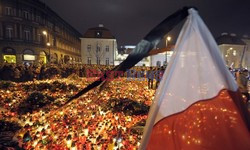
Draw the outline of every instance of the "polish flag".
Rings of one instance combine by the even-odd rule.
[[[249,114],[243,103],[236,83],[233,77],[227,68],[222,58],[217,45],[212,35],[200,17],[195,9],[189,9],[189,15],[183,27],[176,44],[175,51],[167,68],[158,89],[157,89],[155,98],[151,107],[141,143],[140,148],[142,150],[148,149],[149,150],[250,150]]]

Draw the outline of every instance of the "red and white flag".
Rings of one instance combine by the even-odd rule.
[[[150,110],[140,147],[141,150],[149,149],[150,150],[240,150],[250,150],[250,133],[248,129],[249,122],[247,117],[249,114],[245,108],[241,104],[241,96],[238,91],[238,87],[233,77],[227,68],[219,52],[219,49],[213,37],[196,10],[190,8],[189,14],[176,43],[175,51],[168,66],[158,89],[157,89],[155,98]]]

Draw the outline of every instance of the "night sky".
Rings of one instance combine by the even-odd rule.
[[[104,27],[108,28],[116,38],[119,46],[124,45],[135,45],[157,24],[177,10],[185,6],[194,6],[198,8],[200,16],[201,16],[214,36],[217,37],[223,32],[231,33],[235,33],[239,36],[246,34],[250,35],[250,0],[41,0],[44,2],[70,24],[83,34],[89,28],[98,26],[99,23],[104,24]],[[169,34],[174,39],[177,37],[182,24]]]

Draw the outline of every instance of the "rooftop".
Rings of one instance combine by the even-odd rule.
[[[246,43],[242,41],[243,40],[239,38],[235,35],[237,34],[234,34],[222,33],[221,36],[220,36],[217,38],[216,39],[217,44],[219,45],[226,44],[241,45],[246,45]]]
[[[103,24],[99,24],[99,26],[98,27],[90,28],[84,33],[83,38],[94,38],[109,39],[115,39],[115,38],[112,34],[110,30],[104,27]]]

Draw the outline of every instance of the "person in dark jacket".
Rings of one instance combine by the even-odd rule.
[[[148,87],[148,89],[153,89],[153,85],[154,75],[153,67],[150,67],[150,70],[147,71]]]

